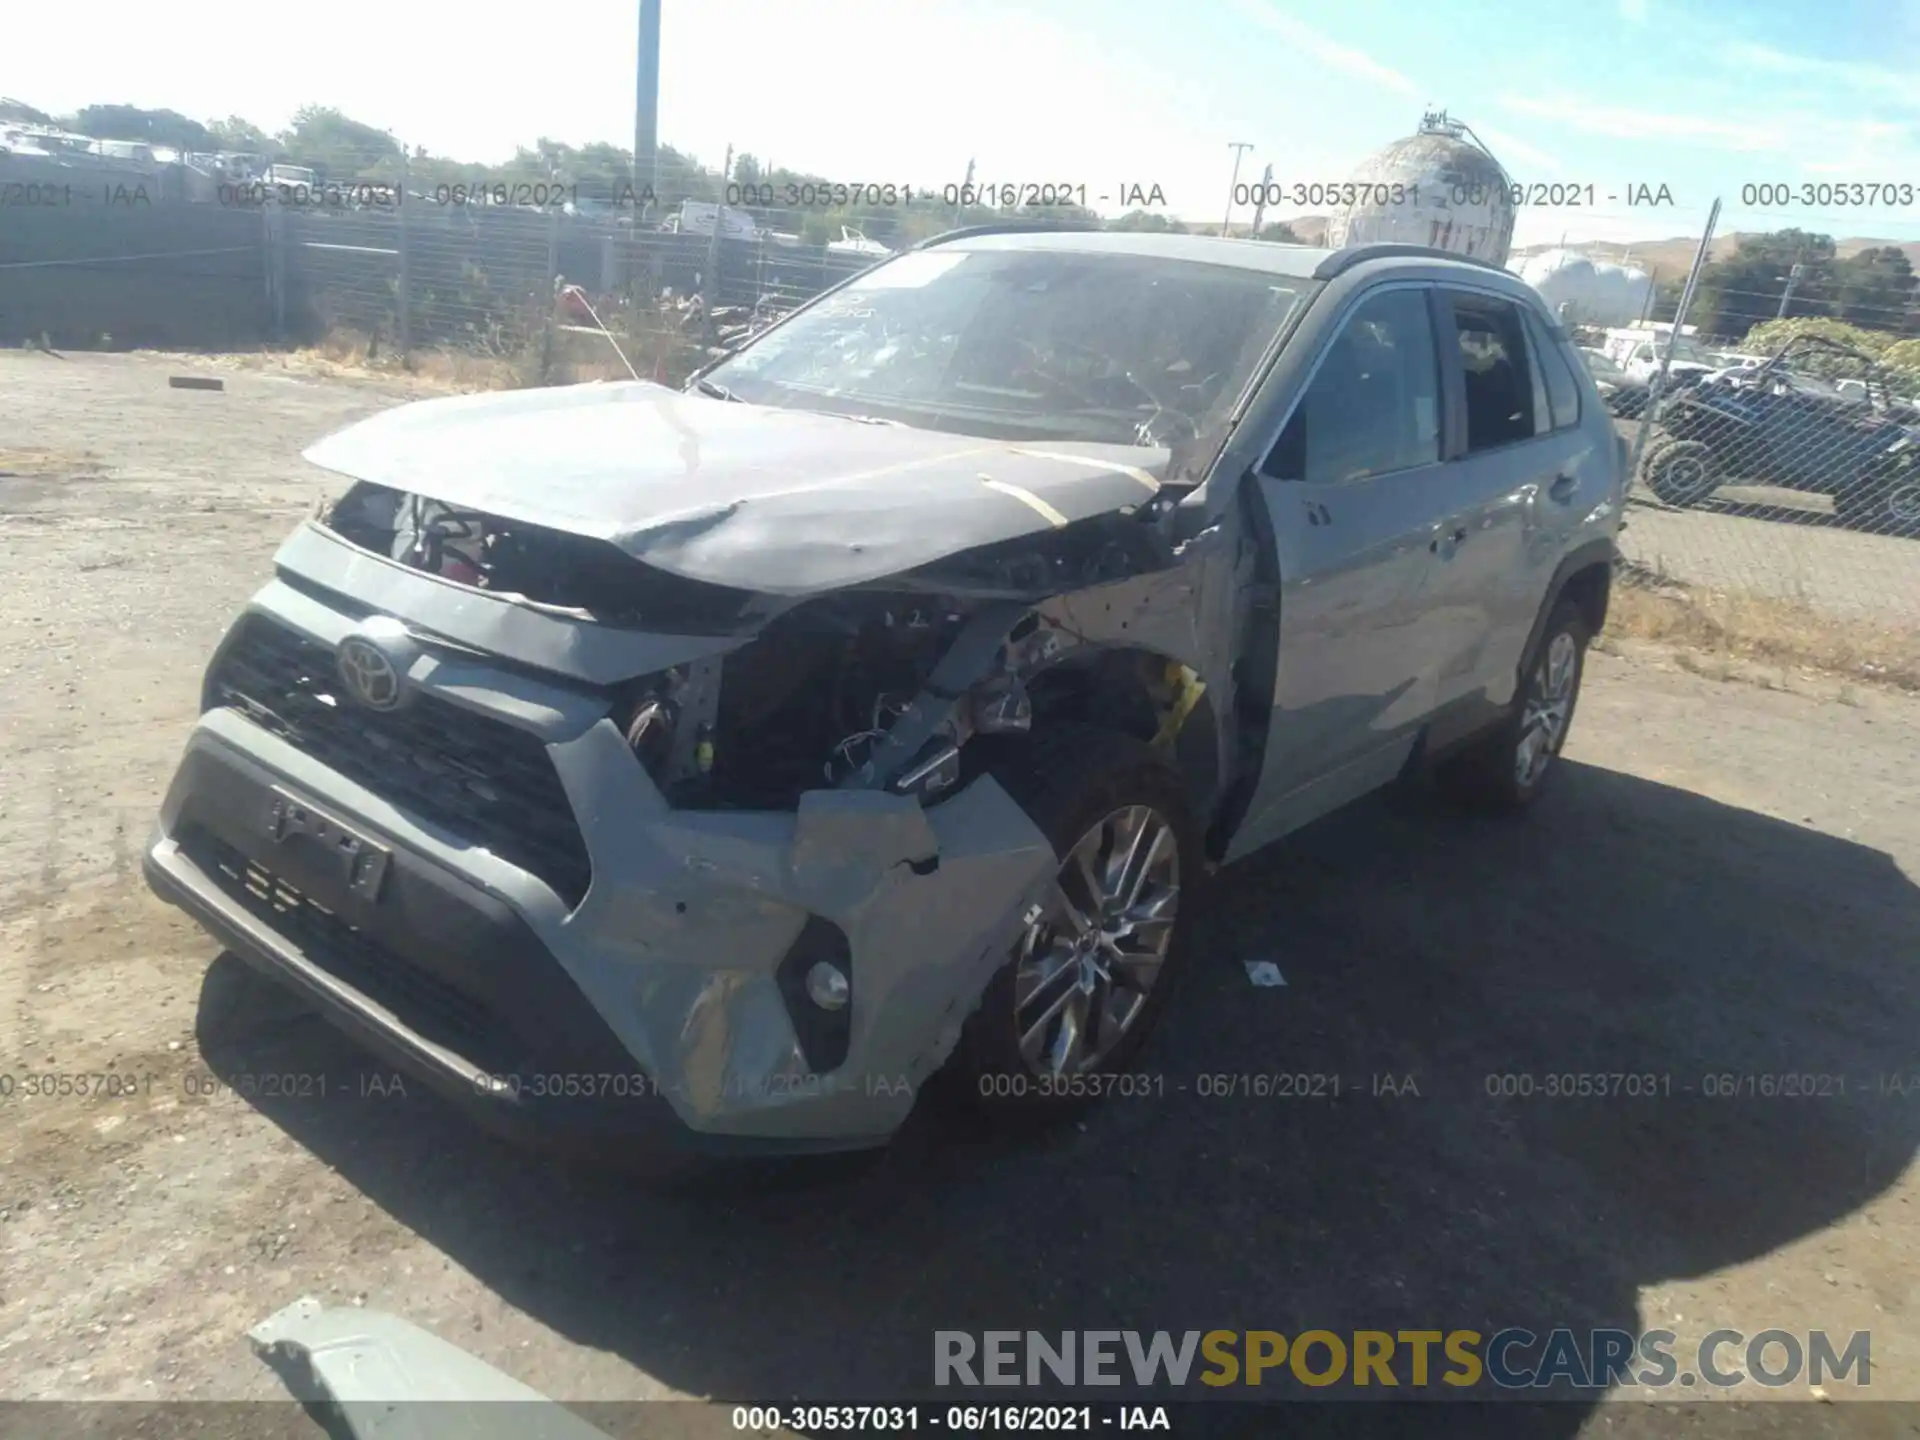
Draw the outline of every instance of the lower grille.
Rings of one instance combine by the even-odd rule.
[[[344,985],[386,1009],[421,1036],[488,1071],[510,1072],[520,1061],[522,1047],[506,1024],[486,1007],[368,937],[236,849],[201,829],[191,828],[178,837],[179,848],[234,900],[301,950],[306,959]]]
[[[396,712],[369,710],[340,695],[332,650],[262,616],[250,615],[242,621],[209,680],[209,702],[230,706],[326,765],[463,843],[473,844],[540,878],[573,907],[585,898],[592,869],[583,837],[543,742],[528,732],[424,694]]]

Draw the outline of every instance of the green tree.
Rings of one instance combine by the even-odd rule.
[[[1253,238],[1263,241],[1286,244],[1304,244],[1301,238],[1288,222],[1276,221],[1264,224]]]
[[[0,97],[0,120],[43,125],[53,124],[53,117],[48,113],[17,100]]]
[[[396,179],[403,151],[398,141],[389,133],[348,117],[333,107],[305,106],[296,112],[288,129],[279,136],[280,144],[293,162],[313,167],[323,178],[334,181]]]
[[[1802,264],[1803,274],[1788,304],[1788,316],[1825,314],[1831,302],[1834,282],[1834,243],[1831,237],[1792,228],[1775,232],[1740,236],[1734,254],[1703,267],[1691,320],[1702,332],[1732,338],[1742,337],[1756,324],[1775,317],[1793,264]]]
[[[1184,222],[1159,212],[1134,209],[1106,224],[1105,228],[1116,231],[1154,233],[1187,233]]]
[[[122,104],[86,105],[65,121],[69,129],[99,139],[139,141],[186,150],[209,150],[215,148],[213,134],[205,125],[169,109],[148,109]]]
[[[264,130],[239,116],[230,116],[225,119],[210,121],[207,126],[212,142],[209,149],[262,155],[273,159],[278,156],[279,144]]]
[[[1911,329],[1910,312],[1916,289],[1916,277],[1906,254],[1896,246],[1870,247],[1835,264],[1833,282],[1833,313],[1847,322],[1882,330]]]

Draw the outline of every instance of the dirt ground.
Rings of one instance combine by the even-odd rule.
[[[0,1398],[264,1400],[284,1392],[244,1344],[245,1328],[304,1293],[405,1315],[549,1394],[574,1401],[898,1397],[929,1391],[934,1329],[1655,1328],[1872,1332],[1872,1395],[1920,1400],[1920,1052],[1920,700],[1858,687],[1773,689],[1700,677],[1657,650],[1595,654],[1560,790],[1522,824],[1474,821],[1419,804],[1369,802],[1221,875],[1204,916],[1194,971],[1141,1064],[1165,1084],[1041,1138],[984,1140],[929,1120],[860,1172],[661,1194],[616,1177],[530,1162],[364,1059],[347,1041],[243,973],[139,881],[138,855],[196,706],[200,666],[280,539],[326,483],[296,456],[320,432],[392,402],[392,390],[232,369],[222,393],[167,388],[177,360],[0,353],[0,1069],[16,1077],[0,1116]],[[1494,1099],[1488,1077],[1620,1071],[1666,1077],[1654,1098]],[[1206,1096],[1200,1076],[1283,1072],[1342,1076],[1338,1101]],[[1711,1097],[1714,1076],[1840,1076],[1844,1095]],[[1542,1433],[1630,1433],[1632,1401],[1557,1406]],[[54,1074],[121,1077],[86,1096],[29,1094],[28,1081]],[[306,1096],[242,1095],[248,1076],[305,1076]],[[1276,961],[1286,986],[1252,988],[1244,965]]]

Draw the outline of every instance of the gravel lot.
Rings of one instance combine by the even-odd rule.
[[[758,1176],[690,1196],[525,1160],[419,1092],[403,1096],[346,1041],[245,975],[139,882],[138,852],[192,716],[203,659],[322,480],[296,454],[321,431],[392,402],[393,391],[229,369],[224,394],[168,389],[180,361],[0,353],[0,575],[0,1071],[139,1076],[133,1098],[12,1098],[0,1104],[0,1398],[250,1399],[283,1393],[243,1343],[244,1328],[305,1292],[405,1315],[553,1395],[574,1400],[900,1396],[928,1389],[934,1328],[1583,1328],[1873,1331],[1873,1395],[1920,1400],[1915,1145],[1919,1141],[1920,701],[1877,692],[1799,693],[1702,679],[1654,651],[1595,655],[1561,791],[1522,825],[1467,820],[1418,804],[1367,803],[1220,877],[1188,985],[1142,1063],[1165,1093],[1109,1102],[1079,1126],[1021,1141],[965,1135],[931,1117],[859,1174]],[[1667,1075],[1665,1099],[1494,1100],[1487,1077],[1579,1071]],[[1338,1102],[1202,1096],[1200,1075],[1337,1073]],[[1845,1076],[1843,1097],[1708,1099],[1703,1076]],[[1535,1433],[1639,1433],[1649,1406],[1554,1406]],[[210,1082],[291,1073],[325,1077],[325,1098],[243,1098]],[[1243,961],[1276,960],[1287,986],[1251,988]]]
[[[1805,604],[1833,618],[1920,629],[1920,539],[1871,533],[1839,526],[1829,496],[1765,485],[1727,484],[1699,506],[1683,510],[1660,502],[1641,486],[1633,491],[1621,544],[1626,557],[1662,575],[1695,586]],[[1637,422],[1615,421],[1615,428],[1632,445],[1638,430]]]

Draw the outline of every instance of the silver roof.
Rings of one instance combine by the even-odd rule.
[[[1056,230],[1024,230],[958,235],[950,240],[935,239],[930,245],[943,249],[995,251],[1046,251],[1130,255],[1231,266],[1302,279],[1311,278],[1317,266],[1333,252],[1327,249],[1237,238],[1175,233],[1064,229]]]

